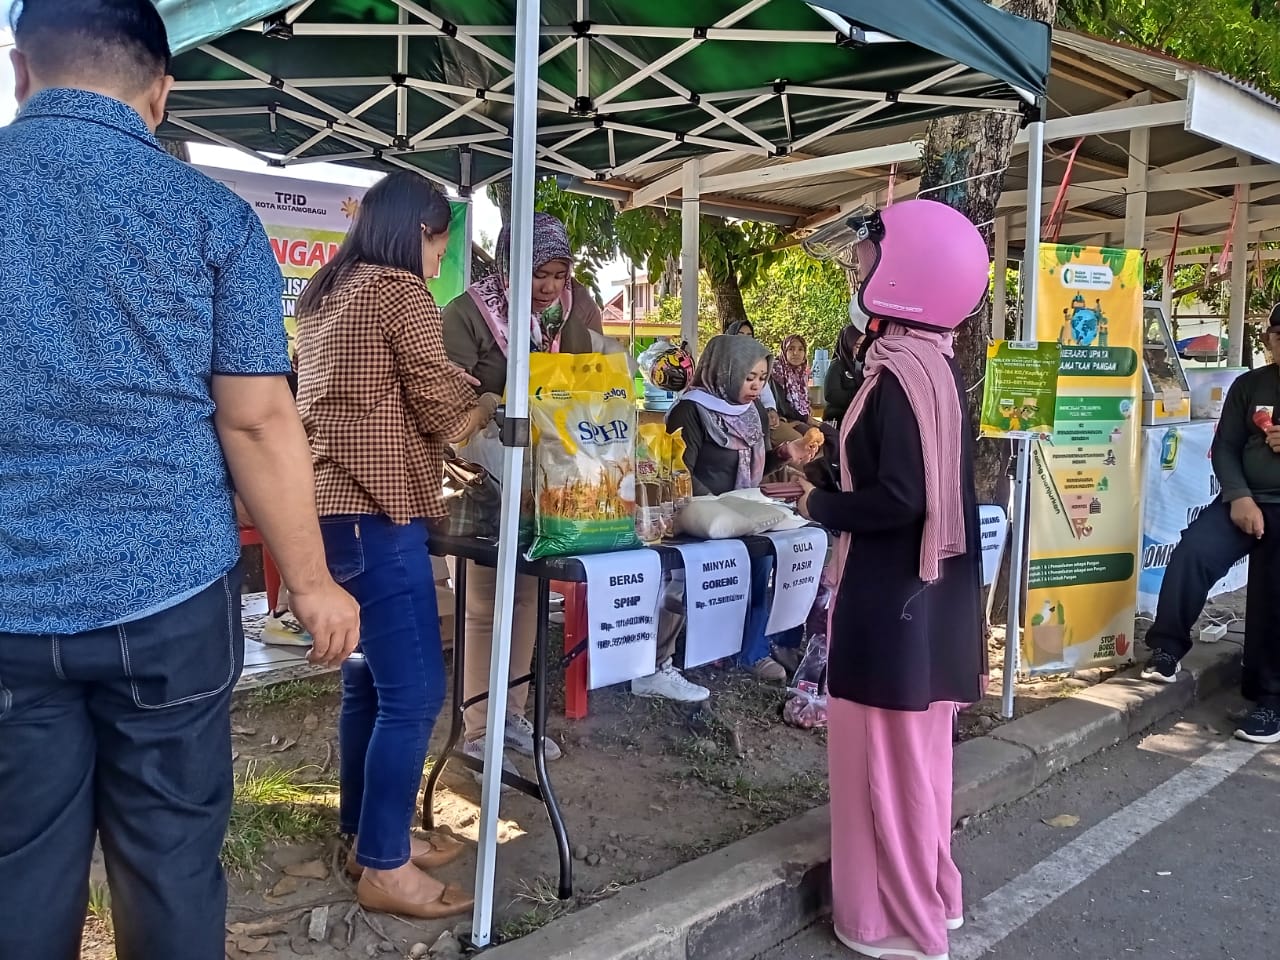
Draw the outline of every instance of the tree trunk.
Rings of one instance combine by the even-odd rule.
[[[989,224],[982,228],[989,244],[993,240],[995,209],[1004,187],[1004,174],[995,172],[1008,167],[1020,121],[1019,117],[988,112],[967,112],[930,123],[923,152],[921,190],[930,199],[944,202],[965,214],[974,224]],[[991,302],[957,331],[954,354],[969,387],[968,408],[970,428],[975,436],[979,433],[982,393],[981,383],[985,373],[988,342],[991,338]],[[1008,475],[1012,448],[1007,441],[979,440],[975,454],[975,477],[979,502],[1009,505]],[[1012,0],[1004,7],[1009,13],[1053,23],[1058,0]],[[995,610],[1003,610],[1006,598],[998,594]]]
[[[669,297],[675,297],[679,295],[679,285],[680,267],[678,257],[670,256],[666,258],[665,265],[660,278],[657,293],[657,302]]]
[[[510,225],[512,200],[512,184],[508,178],[491,184],[488,189],[490,198],[498,209],[501,217],[501,222],[504,227]]]
[[[934,121],[929,127],[924,149],[921,193],[958,209],[976,224],[989,224],[982,229],[990,244],[993,237],[995,210],[1004,187],[1004,174],[994,174],[1008,165],[1020,121],[1018,117],[988,112],[969,112]],[[980,422],[982,390],[978,385],[984,376],[991,325],[990,301],[959,330],[956,336],[956,358],[970,388],[968,411],[972,430],[976,436]],[[979,441],[975,467],[978,495],[981,502],[996,502],[999,489],[1005,487],[1011,448],[1007,442]],[[1005,8],[1009,13],[1053,23],[1058,0],[1012,0]]]
[[[736,274],[732,273],[727,276],[711,278],[712,291],[715,298],[718,318],[721,330],[725,329],[729,324],[748,320],[742,294]]]

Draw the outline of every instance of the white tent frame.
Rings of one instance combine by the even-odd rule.
[[[946,96],[928,91],[967,68],[955,66],[898,93],[792,85],[782,82],[757,89],[709,93],[693,91],[669,77],[665,69],[708,40],[820,45],[898,43],[888,34],[861,30],[827,11],[811,7],[832,25],[831,31],[745,29],[734,26],[773,0],[746,0],[732,12],[706,28],[674,28],[591,23],[590,0],[577,0],[577,21],[566,25],[541,25],[539,37],[560,39],[537,58],[540,66],[574,50],[578,80],[577,99],[539,79],[536,109],[582,119],[538,131],[538,136],[563,136],[556,144],[536,146],[539,167],[586,181],[601,181],[629,173],[687,143],[731,154],[771,158],[798,150],[898,103],[1020,112],[1023,101]],[[299,37],[393,38],[399,42],[397,76],[314,77],[283,80],[208,44],[198,49],[245,75],[243,79],[177,82],[176,92],[220,92],[275,89],[310,107],[314,113],[257,106],[216,110],[173,110],[168,119],[191,134],[243,151],[272,166],[282,167],[320,161],[382,161],[404,164],[404,156],[457,148],[464,159],[457,183],[425,171],[430,178],[465,195],[507,174],[472,182],[465,157],[470,150],[510,158],[507,152],[487,144],[512,138],[512,129],[475,111],[486,99],[515,106],[516,64],[483,40],[517,36],[510,25],[466,25],[449,23],[413,0],[393,0],[400,9],[399,24],[370,25],[297,22],[313,0],[303,0],[280,16],[245,28],[266,33],[282,30]],[[410,37],[448,37],[482,57],[506,76],[482,90],[406,77]],[[867,104],[794,144],[773,144],[736,118],[775,100],[789,134],[793,97]],[[275,113],[315,130],[315,135],[280,159],[239,145],[200,125],[200,118],[257,115]],[[660,107],[696,106],[707,115],[707,123],[684,135],[626,122],[627,115]],[[587,85],[592,43],[634,66],[637,71],[592,100]],[[570,144],[596,134],[609,140],[610,166],[591,170],[559,153]],[[414,93],[449,108],[449,113],[416,132],[407,130],[408,98]],[[630,37],[685,41],[653,62],[645,64],[614,41]],[[390,138],[359,119],[362,113],[394,94],[397,101],[397,136]],[[613,133],[624,133],[653,138],[653,149],[621,166],[613,161]],[[361,105],[344,111],[309,91],[339,87],[371,87],[375,90]],[[672,91],[672,97],[626,101],[622,95],[644,80],[655,80]],[[330,138],[355,148],[351,153],[307,158],[307,152]],[[448,129],[464,120],[490,127],[491,135]],[[725,110],[719,102],[746,101]],[[707,135],[721,129],[727,136]]]
[[[486,153],[512,160],[512,261],[531,259],[534,185],[538,168],[585,181],[610,180],[659,159],[686,143],[720,153],[685,160],[678,174],[663,177],[634,195],[655,202],[680,187],[683,212],[683,324],[687,339],[696,344],[700,194],[709,189],[726,189],[746,176],[754,184],[803,169],[805,175],[885,162],[902,152],[901,146],[832,158],[808,158],[796,152],[901,103],[1023,114],[1032,98],[1000,100],[950,96],[929,92],[969,68],[955,64],[897,93],[776,83],[766,88],[700,94],[669,78],[665,69],[707,40],[827,45],[834,43],[901,43],[887,34],[865,31],[824,10],[810,7],[832,25],[832,31],[757,30],[734,26],[773,0],[745,0],[732,12],[706,28],[686,29],[589,24],[590,0],[577,0],[577,24],[541,25],[539,0],[519,0],[515,26],[479,26],[448,23],[413,0],[393,0],[400,9],[399,23],[384,25],[319,24],[298,22],[313,0],[302,0],[282,14],[246,29],[300,36],[395,38],[398,75],[280,79],[210,44],[198,49],[244,75],[243,79],[177,82],[176,92],[281,91],[313,112],[277,106],[172,110],[167,120],[198,137],[240,150],[278,169],[315,162],[380,161],[407,168],[465,196],[508,173],[471,180],[469,152]],[[491,943],[503,738],[486,738],[472,939],[479,948]],[[448,37],[484,58],[506,75],[489,88],[478,90],[406,77],[410,37]],[[489,690],[507,689],[520,498],[504,496],[498,552],[498,581]],[[528,326],[516,324],[509,354],[502,482],[507,491],[519,485],[528,439]],[[736,119],[739,115],[775,101],[790,141],[794,97],[862,106],[794,143],[774,144]],[[283,157],[270,156],[215,133],[199,121],[206,118],[263,115],[284,118],[314,130],[314,134]],[[706,122],[685,135],[626,122],[627,114],[662,107],[696,106],[708,116]],[[635,66],[637,71],[589,102],[587,80],[592,42]],[[539,67],[571,51],[577,56],[577,99],[539,79]],[[607,138],[610,166],[593,171],[563,155],[564,147],[592,135]],[[458,148],[461,174],[456,182],[406,162],[407,155]],[[627,36],[684,41],[651,63],[642,63],[613,41]],[[407,125],[409,96],[423,96],[450,109],[445,116],[414,132]],[[397,135],[392,138],[361,119],[365,112],[393,95],[397,102]],[[639,157],[618,165],[612,146],[615,132],[650,137],[655,146]],[[311,91],[337,87],[370,89],[370,95],[353,109],[338,108]],[[643,80],[655,80],[672,91],[672,97],[627,102],[620,97]],[[517,272],[512,277],[511,304],[518,315],[531,309],[531,276]],[[788,162],[746,174],[713,175],[715,170],[744,157]],[[514,107],[511,127],[475,112],[488,99]],[[504,729],[506,697],[488,698],[488,730]],[[488,45],[483,38],[515,36],[514,62]],[[307,156],[308,151],[330,139],[352,149],[338,154]],[[570,121],[538,129],[539,111],[563,112]],[[489,133],[449,129],[464,119],[489,127]],[[716,205],[727,214],[751,218],[757,211]],[[546,51],[538,53],[542,37],[561,38]],[[549,135],[560,138],[552,145],[538,142]],[[491,144],[512,140],[511,151]],[[744,101],[724,110],[717,104]]]
[[[523,0],[518,6],[515,78],[517,94],[513,166],[512,223],[513,262],[523,262],[531,257],[534,184],[538,148],[537,103],[533,90],[538,66],[539,0]],[[477,893],[471,938],[481,948],[490,944],[496,855],[498,804],[501,787],[502,739],[493,735],[486,740],[476,885]],[[495,617],[489,690],[505,690],[509,679],[509,650],[514,584],[517,568],[518,497],[503,497],[497,582],[502,585]],[[509,490],[519,483],[528,436],[528,383],[522,372],[527,369],[529,330],[520,324],[508,358],[508,394],[504,432],[503,490]],[[699,217],[702,158],[694,158],[683,163],[682,322],[687,339],[696,345],[696,312],[699,265]],[[1019,454],[1020,509],[1013,525],[1015,562],[1019,562],[1025,519],[1029,445]],[[518,273],[512,277],[512,307],[518,316],[530,309],[531,278]],[[1029,160],[1034,182],[1042,183],[1043,116],[1031,125],[1033,149]],[[487,730],[505,728],[506,698],[492,695],[488,700]],[[1023,316],[1034,315],[1037,287],[1034,278],[1026,284]],[[1022,111],[1022,103],[980,102],[984,108]],[[654,76],[675,58],[670,54],[646,69]],[[752,0],[738,11],[743,17],[769,0]],[[1038,221],[1040,206],[1038,195],[1029,207],[1028,216]],[[732,144],[710,141],[705,144],[727,150],[741,150]],[[572,126],[545,132],[576,132],[581,128]],[[883,95],[860,98],[885,102]],[[588,0],[579,0],[579,10],[585,11]],[[613,88],[614,96],[632,83]],[[955,75],[950,71],[941,72],[940,79]]]

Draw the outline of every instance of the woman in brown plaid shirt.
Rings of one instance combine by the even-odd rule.
[[[491,420],[499,398],[487,393],[478,397],[467,376],[449,361],[443,346],[441,316],[424,280],[437,275],[448,239],[450,205],[425,179],[408,172],[392,174],[370,190],[340,251],[313,279],[297,302],[298,405],[311,445],[326,558],[331,574],[361,603],[361,645],[344,666],[340,730],[341,830],[356,837],[346,868],[358,880],[357,900],[368,909],[430,919],[468,912],[471,898],[425,873],[458,857],[462,847],[442,840],[410,838],[411,822],[432,726],[445,698],[446,682],[428,543],[427,521],[446,515],[441,493],[446,444],[466,440]]]

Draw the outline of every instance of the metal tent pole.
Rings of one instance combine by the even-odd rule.
[[[681,306],[682,338],[687,341],[691,350],[696,354],[699,347],[698,323],[699,318],[700,224],[701,207],[700,202],[700,190],[701,165],[698,157],[685,161],[682,197]]]
[[[496,603],[492,648],[477,861],[472,936],[475,945],[482,948],[491,942],[498,823],[515,582],[517,570],[519,517],[524,461],[529,440],[528,408],[529,402],[528,366],[530,323],[518,321],[511,323],[504,423],[501,433],[504,446],[502,482],[503,497],[498,552]],[[532,225],[535,182],[540,0],[518,0],[516,18],[515,93],[512,176],[512,229],[510,314],[516,319],[531,316],[532,286]]]
[[[1027,578],[1026,536],[1029,511],[1029,479],[1033,440],[1016,440],[1016,469],[1010,533],[1012,544],[1008,614],[1006,630],[1002,707],[1002,717],[1013,718],[1015,685],[1020,662],[1024,591]],[[1043,105],[1039,120],[1030,125],[1027,223],[1021,272],[1023,298],[1018,327],[1018,339],[1023,340],[1034,339],[1036,331],[1036,313],[1040,280],[1039,255],[1044,172],[1043,165],[1045,134]]]

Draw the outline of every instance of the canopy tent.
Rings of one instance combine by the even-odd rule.
[[[943,3],[915,0],[886,5],[844,0],[707,0],[692,4],[657,4],[642,0],[544,0],[539,50],[539,169],[589,180],[618,178],[659,157],[675,160],[710,151],[730,151],[765,158],[791,154],[847,127],[919,121],[960,108],[1018,109],[1043,91],[1049,32],[1043,25],[1011,17],[976,0]],[[242,0],[234,13],[220,13],[205,39],[196,34],[197,4],[178,4],[186,53],[178,59],[168,134],[236,145],[286,165],[328,160],[383,166],[410,166],[464,193],[506,176],[511,166],[514,50],[511,0],[320,0],[299,4]],[[254,13],[261,17],[255,28],[210,38]]]
[[[1038,218],[1042,104],[1049,62],[1049,26],[1009,16],[979,0],[689,0],[681,4],[623,0],[331,0],[218,2],[160,2],[183,52],[174,65],[178,82],[163,135],[235,146],[280,166],[329,161],[414,170],[465,193],[511,174],[514,264],[531,261],[533,189],[536,170],[593,181],[621,176],[662,159],[682,160],[688,185],[684,195],[686,311],[696,310],[698,158],[707,154],[786,159],[853,127],[924,120],[963,109],[1025,111],[1032,127],[1032,218]],[[486,743],[473,939],[483,947],[490,939],[502,741],[492,736]],[[502,489],[518,488],[528,436],[528,325],[515,324],[509,352]],[[504,493],[490,691],[507,688],[519,497]],[[512,277],[512,312],[521,316],[530,310],[531,276],[518,270]],[[488,730],[504,729],[506,698],[489,698]],[[1034,273],[1025,292],[1035,298]]]

